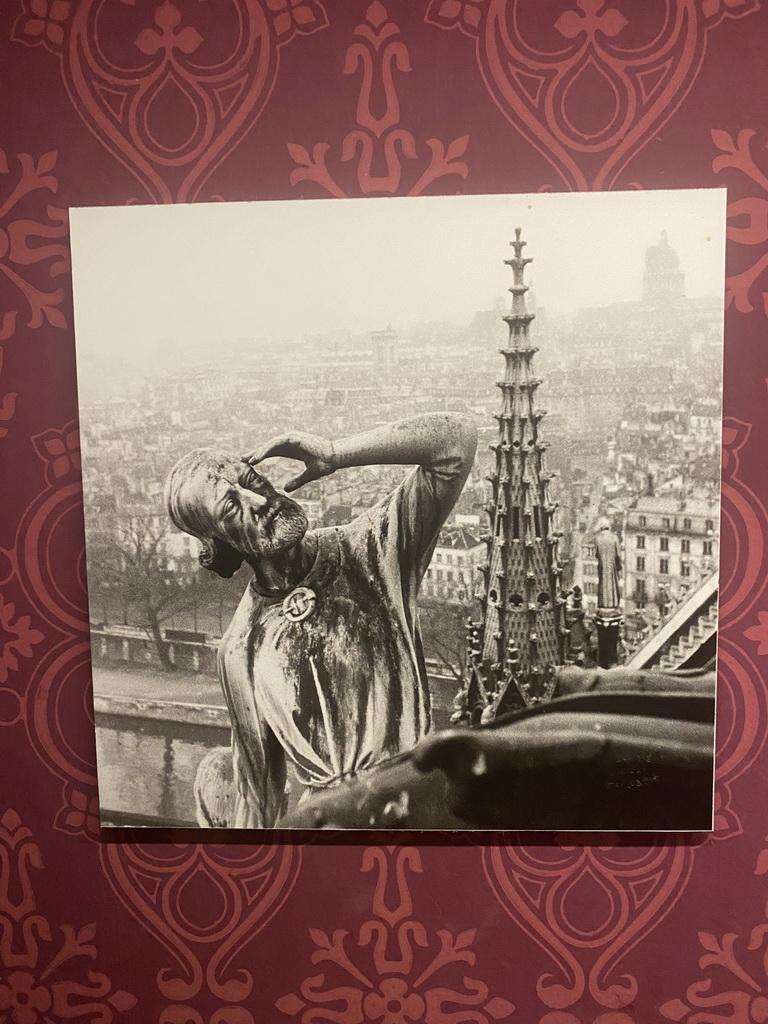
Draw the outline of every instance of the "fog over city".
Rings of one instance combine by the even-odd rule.
[[[552,316],[639,298],[644,253],[665,228],[685,270],[687,296],[722,295],[725,190],[708,190],[369,199],[342,201],[267,202],[79,209],[71,210],[78,351],[82,374],[92,356],[108,357],[150,372],[152,358],[163,358],[168,344],[190,352],[202,344],[267,343],[335,332],[365,333],[390,324],[400,330],[432,321],[467,323],[478,310],[490,309],[509,284],[509,273],[501,261],[512,255],[508,244],[519,224],[535,262],[527,274],[538,304]]]

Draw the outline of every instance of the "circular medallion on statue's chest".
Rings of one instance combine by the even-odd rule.
[[[312,615],[315,609],[317,600],[316,595],[312,590],[306,587],[298,587],[285,598],[282,605],[282,612],[288,620],[294,622],[300,622]]]

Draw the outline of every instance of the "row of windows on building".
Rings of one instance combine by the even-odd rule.
[[[422,589],[422,596],[426,598],[434,598],[456,602],[464,602],[470,599],[469,591],[463,588],[456,589],[454,587],[431,583],[425,583]]]
[[[635,557],[635,572],[641,572],[652,571],[652,560],[644,555]],[[670,575],[670,558],[661,556],[658,560],[658,574],[663,575]],[[583,567],[583,573],[585,577],[599,577],[599,572],[597,564],[591,563],[585,563]],[[684,558],[680,560],[679,573],[680,577],[691,577],[691,562]],[[704,546],[704,556],[712,556],[712,542],[707,542]],[[683,550],[683,554],[690,553],[690,548],[686,546]],[[662,548],[663,552],[669,549]]]
[[[444,553],[439,551],[435,553],[434,559],[436,563],[444,563],[449,565],[454,564],[454,555],[449,552]],[[455,554],[455,564],[462,564],[467,560],[466,557],[460,554]]]
[[[470,573],[466,573],[463,569],[456,570],[450,569],[434,569],[430,567],[426,570],[426,580],[432,580],[453,582],[466,583],[470,581],[467,577]]]
[[[670,558],[660,557],[659,562],[658,574],[663,575],[670,575]],[[682,577],[690,577],[691,573],[691,565],[689,561],[681,560],[679,567],[679,575]],[[647,558],[639,555],[636,559],[635,571],[640,572],[650,571],[647,567]]]
[[[702,542],[702,554],[710,557],[713,553],[713,541],[707,540]],[[683,538],[680,543],[681,547],[681,553],[686,554],[691,554],[691,539]],[[669,551],[669,538],[662,535],[659,539],[659,547],[661,551]],[[645,535],[637,535],[636,540],[636,547],[641,550],[646,548],[646,539]]]
[[[661,529],[672,530],[672,521],[671,517],[662,517],[661,522]],[[682,518],[682,529],[685,531],[691,531],[693,527],[691,518]],[[713,519],[707,519],[705,522],[705,532],[714,532],[715,524]],[[638,524],[641,528],[648,526],[647,516],[641,514],[638,518]]]

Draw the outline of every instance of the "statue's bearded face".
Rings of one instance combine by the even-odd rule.
[[[303,538],[308,528],[308,520],[300,506],[293,500],[274,488],[272,484],[249,464],[239,459],[219,465],[217,474],[207,475],[204,500],[214,534],[245,557],[268,557],[290,549]]]

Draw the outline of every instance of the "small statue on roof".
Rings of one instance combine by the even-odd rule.
[[[620,575],[622,567],[619,539],[611,528],[611,524],[607,517],[602,517],[598,522],[595,538],[595,546],[598,564],[598,587],[597,604],[599,609],[616,609],[620,607],[621,596],[620,585]]]

